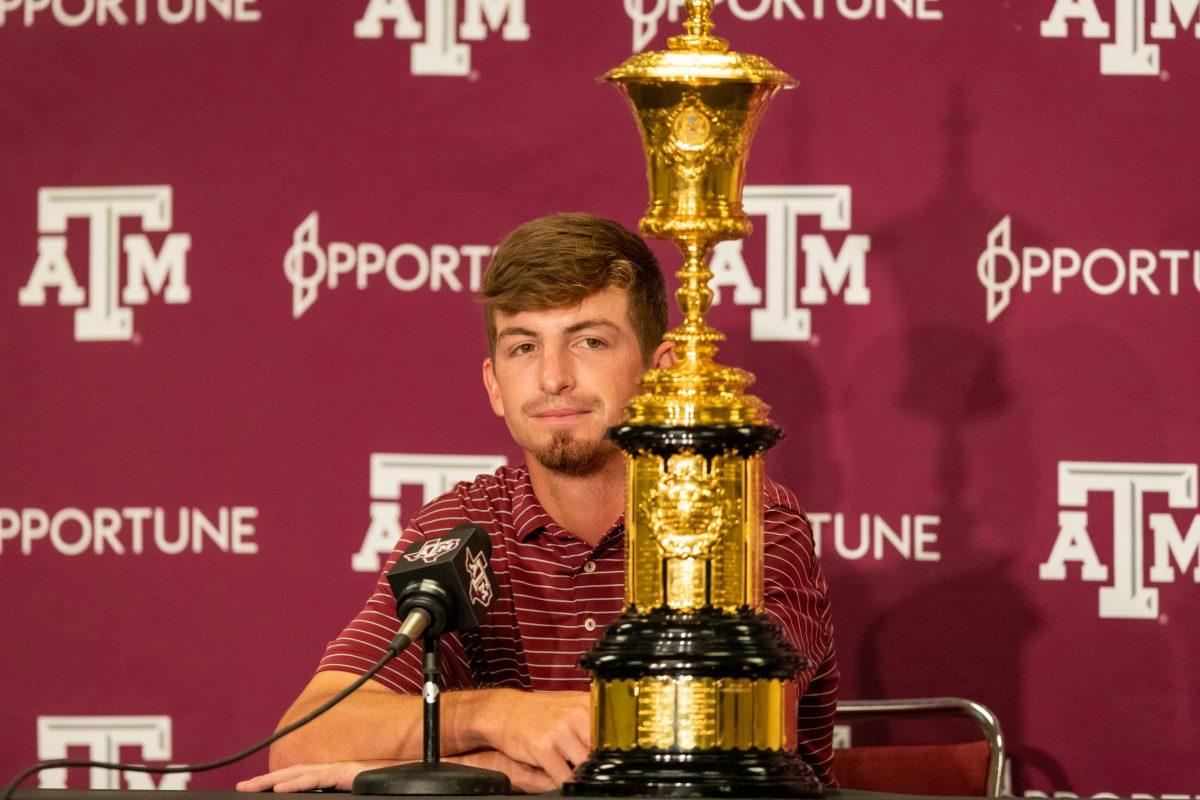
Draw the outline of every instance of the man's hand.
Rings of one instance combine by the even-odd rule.
[[[532,794],[551,791],[557,788],[557,784],[543,771],[516,761],[495,750],[485,750],[477,752],[446,758],[442,760],[503,772],[509,776],[514,792]]]
[[[270,790],[279,793],[304,792],[319,789],[336,789],[350,792],[355,777],[362,771],[393,765],[400,762],[388,761],[348,761],[317,765],[301,764],[277,770],[237,783],[236,790],[240,792],[260,792]]]
[[[392,761],[349,761],[326,764],[291,766],[238,783],[235,788],[241,792],[261,792],[271,790],[277,793],[302,792],[323,789],[351,790],[355,778],[360,772],[401,763]],[[542,771],[515,761],[493,749],[441,759],[446,762],[456,763],[503,772],[510,778],[514,792],[525,793],[540,793],[556,789],[556,783]]]
[[[591,747],[591,713],[589,692],[529,692],[503,689],[490,691],[487,706],[481,709],[487,744],[509,758],[534,768],[548,776],[557,787],[570,779],[574,767],[587,760]]]
[[[540,785],[538,781],[551,780],[551,788],[569,780],[574,767],[586,761],[591,748],[591,717],[589,692],[533,692],[502,688],[449,691],[442,696],[441,752],[469,756],[485,751],[498,751],[514,764],[530,768],[539,775],[533,776],[509,766],[494,767],[509,774],[516,785]],[[354,780],[340,764],[378,764],[413,762],[421,757],[423,700],[420,696],[400,695],[381,683],[371,681],[317,721],[277,741],[271,748],[269,777],[286,775],[262,787],[257,782],[247,791],[257,791],[302,777],[328,788]],[[287,725],[319,706],[358,677],[350,673],[327,671],[318,673],[279,724]],[[299,772],[287,773],[288,768],[299,768]]]

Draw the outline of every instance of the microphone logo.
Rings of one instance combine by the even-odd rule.
[[[490,606],[493,598],[493,590],[487,573],[488,565],[488,560],[482,551],[474,551],[468,548],[467,553],[466,565],[470,579],[470,598],[473,603],[484,606]]]
[[[428,564],[434,563],[447,553],[459,548],[461,540],[453,538],[428,539],[417,552],[403,554],[406,560],[412,562],[422,561]],[[474,583],[474,576],[472,572],[472,578]]]

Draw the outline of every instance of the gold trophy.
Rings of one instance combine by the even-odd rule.
[[[724,337],[704,320],[712,299],[707,254],[717,242],[745,237],[752,229],[741,203],[748,146],[769,98],[796,82],[761,57],[731,52],[725,41],[712,35],[712,0],[688,0],[684,34],[670,39],[667,50],[635,55],[602,78],[623,88],[637,117],[647,156],[650,205],[639,226],[645,234],[675,241],[684,257],[677,294],[684,322],[666,335],[676,345],[676,366],[647,372],[622,424],[607,434],[628,454],[626,609],[581,663],[592,672],[593,753],[563,788],[566,795],[769,796],[820,797],[821,785],[796,748],[798,696],[793,678],[807,662],[762,611],[762,455],[782,434],[769,423],[767,405],[745,391],[754,379],[747,371],[715,363],[717,345]]]

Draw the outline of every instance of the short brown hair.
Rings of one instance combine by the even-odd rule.
[[[643,240],[616,222],[585,213],[561,213],[530,220],[512,231],[497,248],[483,279],[482,289],[489,349],[494,356],[497,333],[495,317],[497,310],[508,314],[576,305],[592,294],[611,287],[627,291],[629,320],[636,333],[643,357],[648,359],[661,342],[668,323],[664,281],[657,260]]]

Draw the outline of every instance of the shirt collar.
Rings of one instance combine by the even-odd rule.
[[[534,493],[528,470],[522,467],[518,473],[518,479],[513,491],[512,514],[518,541],[524,542],[541,530],[564,531],[546,512]],[[622,512],[601,540],[600,545],[604,544],[623,533],[624,525],[624,515]]]
[[[553,521],[541,505],[534,494],[529,474],[523,467],[518,473],[518,480],[513,490],[512,513],[518,541],[525,541],[534,534],[550,525]]]

